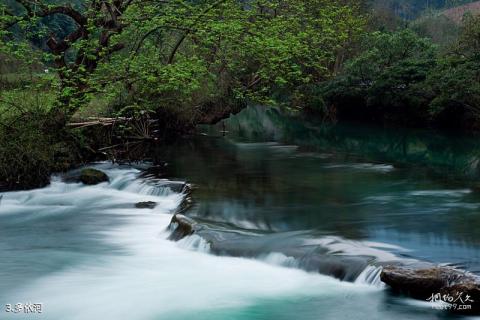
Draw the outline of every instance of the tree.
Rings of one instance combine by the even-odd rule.
[[[139,6],[133,6],[129,12],[132,24],[120,38],[129,38],[132,46],[128,54],[119,55],[114,63],[107,65],[102,73],[109,78],[128,79],[126,86],[134,102],[141,105],[150,104],[152,109],[171,108],[192,123],[213,123],[240,109],[231,105],[245,100],[263,103],[296,103],[305,98],[303,88],[312,83],[330,78],[349,54],[352,44],[362,31],[366,20],[360,13],[356,2],[313,0],[238,1],[234,0],[219,1],[205,0],[186,3],[182,1],[173,1],[163,8],[143,3]],[[139,21],[138,16],[146,17]]]
[[[433,71],[429,77],[428,82],[435,96],[430,105],[430,112],[435,119],[450,126],[468,126],[477,125],[480,118],[480,17],[467,16],[464,21],[458,41],[445,56],[441,58],[437,68]]]
[[[309,84],[327,79],[340,70],[342,63],[350,54],[351,45],[363,30],[365,19],[360,13],[358,1],[298,0],[263,0],[259,1],[213,0],[184,1],[180,0],[155,1],[117,0],[87,0],[76,6],[65,4],[46,4],[38,0],[15,0],[23,8],[15,13],[11,5],[3,10],[2,20],[11,40],[18,27],[25,35],[32,30],[37,38],[42,33],[38,30],[41,21],[46,33],[45,42],[54,58],[60,81],[60,94],[59,105],[66,109],[67,116],[71,116],[94,93],[102,92],[112,97],[125,96],[117,109],[133,105],[149,111],[175,113],[191,124],[215,122],[238,110],[246,100],[267,103],[287,102],[298,104],[305,98],[303,88]],[[54,22],[44,20],[59,16],[67,17],[71,24],[67,26],[57,18]]]
[[[436,47],[427,39],[421,38],[408,28],[397,32],[374,32],[366,36],[362,46],[362,52],[348,62],[344,72],[339,78],[323,87],[323,94],[328,105],[333,105],[343,110],[343,115],[381,120],[388,119],[412,124],[424,121],[428,118],[428,106],[430,96],[424,83],[428,75],[436,63]]]
[[[13,41],[14,37],[13,31],[15,27],[27,40],[31,40],[32,34],[37,37],[43,37],[53,57],[54,65],[60,80],[60,92],[59,102],[62,110],[68,118],[81,104],[85,102],[85,96],[90,88],[88,79],[89,75],[95,71],[99,63],[124,47],[123,43],[112,41],[114,37],[122,32],[125,27],[122,21],[122,16],[135,0],[116,0],[110,1],[88,0],[75,7],[69,3],[57,4],[50,4],[46,1],[36,0],[15,0],[13,3],[21,7],[21,11],[15,14],[13,5],[2,6],[0,20],[2,28],[2,38],[7,39],[8,43],[13,50],[18,50],[18,44]],[[74,27],[72,31],[65,33],[67,28],[50,29],[48,24],[40,24],[46,20],[58,16],[64,16]]]

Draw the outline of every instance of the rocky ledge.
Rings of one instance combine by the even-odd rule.
[[[177,214],[172,218],[169,228],[172,232],[169,239],[176,241],[195,233],[210,243],[213,254],[248,257],[257,257],[272,251],[281,253],[286,256],[295,258],[298,263],[297,267],[313,272],[314,271],[346,281],[354,281],[360,272],[368,266],[369,262],[361,257],[335,255],[324,252],[318,248],[312,251],[305,247],[291,247],[279,244],[282,247],[274,247],[277,240],[266,235],[260,236],[252,236],[243,232],[236,233],[230,230],[222,231],[222,227],[205,221],[198,222],[181,214]],[[389,287],[391,292],[404,295],[427,302],[435,303],[434,307],[460,314],[469,315],[480,315],[480,278],[468,272],[449,267],[438,266],[425,262],[417,261],[403,262],[399,260],[396,265],[380,264],[382,271],[380,277],[381,281]],[[270,251],[263,251],[266,247]]]

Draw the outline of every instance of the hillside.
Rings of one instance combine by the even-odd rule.
[[[380,8],[389,10],[393,12],[398,16],[408,19],[415,19],[426,12],[433,10],[443,10],[454,7],[458,8],[459,6],[477,1],[465,0],[458,0],[454,1],[442,0],[372,0],[368,2],[374,7],[372,8]]]
[[[456,7],[446,10],[442,13],[444,15],[456,23],[461,23],[462,20],[465,14],[469,13],[469,12],[473,14],[480,14],[480,1],[476,1],[468,4]]]

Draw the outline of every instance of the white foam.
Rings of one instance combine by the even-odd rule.
[[[266,255],[259,257],[259,259],[269,264],[278,266],[291,267],[295,268],[299,267],[299,264],[294,257],[289,257],[281,253],[275,252],[273,252]]]
[[[80,215],[82,210],[91,210],[122,221],[98,232],[98,237],[104,242],[122,250],[98,254],[89,260],[38,278],[22,287],[14,288],[7,294],[12,301],[30,301],[43,303],[44,313],[37,318],[53,320],[138,319],[170,319],[183,313],[186,318],[195,318],[196,312],[203,310],[233,308],[251,305],[262,299],[307,296],[343,296],[357,292],[365,292],[365,287],[339,281],[326,276],[283,267],[291,262],[288,257],[272,254],[264,258],[266,262],[250,259],[215,256],[207,253],[210,245],[197,236],[188,237],[178,243],[167,240],[169,233],[167,227],[172,217],[170,213],[180,202],[183,196],[178,194],[155,195],[140,181],[135,181],[138,171],[116,169],[108,172],[112,182],[94,186],[86,186],[55,181],[47,188],[25,192],[5,194],[9,205],[1,208],[2,212],[11,213],[12,207],[33,208],[40,206],[53,208],[57,202],[78,208]],[[125,205],[145,200],[158,202],[156,209],[137,209]],[[37,319],[36,314],[28,318]]]
[[[462,197],[472,192],[472,190],[468,189],[461,189],[457,190],[429,190],[413,191],[408,193],[409,195],[414,196],[424,196],[433,197],[431,196],[443,197],[447,196],[454,197]]]
[[[352,169],[370,171],[374,171],[382,173],[387,173],[392,171],[395,170],[394,166],[386,164],[364,163],[354,163],[350,164],[336,164],[328,165],[324,166],[324,168],[331,169]]]
[[[371,266],[367,266],[361,273],[357,278],[354,283],[361,284],[365,284],[380,288],[384,288],[385,284],[381,281],[380,276],[383,269],[382,267]]]
[[[183,248],[190,250],[197,251],[205,253],[209,253],[211,249],[210,244],[206,240],[201,237],[197,235],[193,234],[184,238],[179,241],[178,240],[178,245]]]

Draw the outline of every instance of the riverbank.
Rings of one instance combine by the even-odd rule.
[[[172,129],[170,135],[155,136],[156,131],[163,132],[153,118],[129,120],[132,127],[140,127],[142,123],[154,122],[146,127],[150,137],[126,133],[123,120],[117,123],[113,120],[104,125],[101,121],[80,122],[94,124],[84,127],[65,129],[54,136],[37,131],[33,136],[24,126],[26,141],[17,137],[18,131],[8,132],[4,131],[6,138],[2,140],[2,145],[14,144],[14,149],[5,147],[0,149],[2,172],[3,189],[28,189],[46,185],[52,173],[65,171],[93,161],[131,162],[152,160],[162,164],[165,159],[157,151],[189,139],[195,140],[196,135],[204,133],[216,136],[226,135],[234,139],[253,141],[259,138],[263,141],[282,141],[295,144],[300,143],[305,150],[316,149],[324,145],[330,148],[335,142],[334,151],[352,155],[352,159],[360,158],[389,163],[398,168],[415,166],[422,170],[422,176],[448,180],[452,184],[468,184],[469,188],[476,190],[480,188],[477,182],[480,177],[480,167],[477,152],[480,148],[474,136],[448,131],[438,131],[387,126],[357,122],[333,122],[311,117],[307,118],[302,114],[286,111],[281,108],[256,106],[244,110],[238,115],[222,121],[215,126],[200,126],[197,130],[183,133],[176,137]],[[45,122],[37,121],[36,130]],[[304,139],[306,135],[315,137],[309,140]],[[16,178],[8,183],[8,176]],[[25,163],[18,161],[19,156]],[[15,177],[29,178],[24,180]]]

